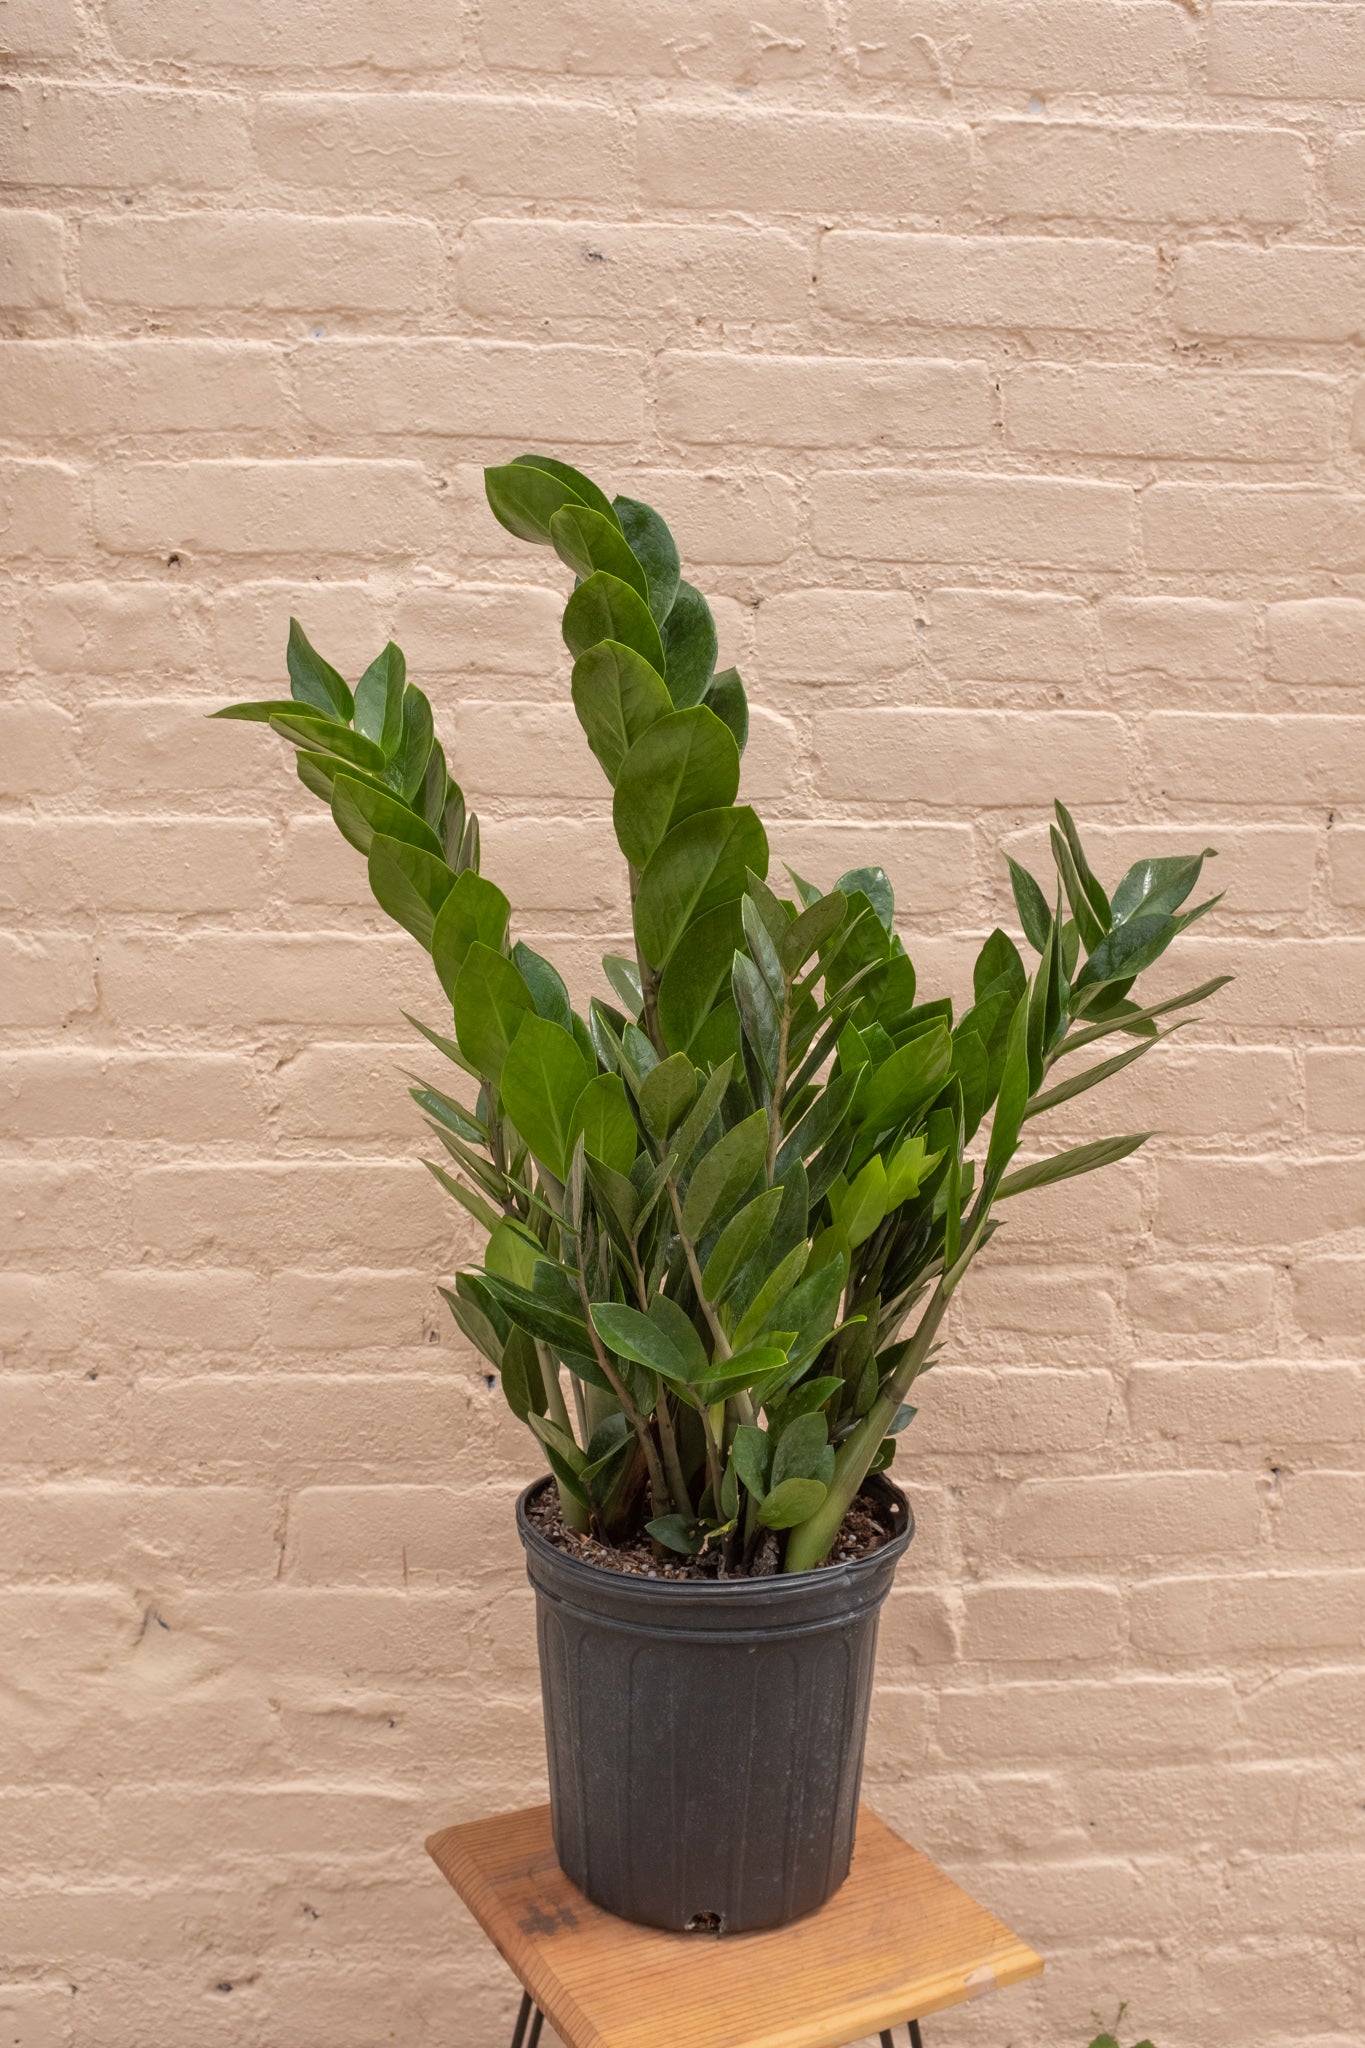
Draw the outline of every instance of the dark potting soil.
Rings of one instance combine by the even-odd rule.
[[[527,1504],[526,1514],[533,1527],[554,1547],[589,1565],[629,1576],[680,1581],[712,1580],[740,1575],[722,1572],[720,1554],[710,1552],[692,1560],[671,1552],[657,1558],[650,1538],[642,1533],[626,1544],[616,1545],[567,1529],[562,1521],[556,1489],[548,1480]],[[824,1566],[852,1561],[878,1550],[895,1533],[881,1504],[871,1496],[859,1494],[846,1515]],[[766,1531],[745,1578],[776,1576],[780,1565],[777,1535]]]

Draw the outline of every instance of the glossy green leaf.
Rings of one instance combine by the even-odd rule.
[[[403,731],[403,702],[406,683],[406,664],[402,651],[391,640],[365,671],[356,687],[354,706],[354,721],[357,730],[379,746],[386,759],[391,759],[398,753]]]
[[[617,1355],[647,1367],[672,1384],[688,1387],[693,1377],[689,1358],[660,1324],[635,1308],[622,1304],[600,1302],[592,1304],[591,1317],[596,1331],[608,1348]]]
[[[649,607],[656,621],[662,624],[671,609],[678,589],[680,568],[677,546],[664,520],[653,508],[638,501],[618,495],[612,507],[632,552],[644,569],[648,585]]]
[[[561,508],[586,502],[581,491],[547,470],[523,461],[484,469],[485,490],[489,506],[498,522],[517,537],[535,544],[550,544],[550,521]]]
[[[659,718],[634,742],[619,769],[613,806],[615,833],[627,860],[643,869],[671,828],[697,812],[732,806],[740,783],[740,757],[732,734],[710,709],[700,705]]]
[[[771,1469],[771,1485],[775,1488],[790,1478],[816,1479],[827,1485],[832,1476],[834,1457],[828,1442],[828,1425],[825,1415],[817,1410],[798,1415],[786,1424],[778,1437]]]
[[[1138,916],[1169,916],[1183,904],[1196,886],[1205,860],[1216,855],[1216,849],[1206,848],[1199,854],[1138,861],[1127,871],[1114,894],[1112,912],[1115,926]]]
[[[695,1392],[698,1399],[707,1405],[727,1399],[740,1392],[749,1391],[755,1407],[762,1406],[770,1390],[787,1374],[787,1358],[785,1348],[777,1344],[748,1346],[736,1351],[730,1359],[713,1361],[705,1375],[697,1382]]]
[[[828,1490],[825,1484],[813,1479],[791,1477],[772,1489],[759,1507],[758,1518],[762,1526],[777,1530],[795,1527],[810,1519],[825,1501]]]
[[[847,900],[840,891],[832,891],[801,912],[790,924],[778,947],[783,967],[789,975],[796,975],[821,947],[827,946],[838,932],[847,913]]]
[[[1045,897],[1035,878],[1011,857],[1005,855],[1021,926],[1028,941],[1040,954],[1045,946],[1051,922],[1051,914]]]
[[[733,957],[742,937],[740,900],[736,898],[688,924],[664,968],[657,996],[658,1021],[666,1044],[673,1050],[690,1050],[721,995],[729,989]]]
[[[512,961],[529,989],[537,1014],[569,1031],[574,1031],[574,1019],[566,985],[553,964],[519,940],[511,949]],[[595,1072],[595,1059],[589,1064]]]
[[[638,1022],[643,1005],[643,998],[637,962],[624,956],[607,955],[602,958],[603,971],[627,1014],[632,1020]]]
[[[656,1141],[664,1141],[690,1109],[696,1097],[698,1078],[692,1062],[682,1053],[676,1053],[658,1063],[645,1078],[639,1092],[639,1109],[647,1130]]]
[[[447,996],[453,1000],[457,980],[469,949],[476,941],[501,954],[511,909],[502,890],[470,869],[457,876],[436,917],[431,946],[435,969]]]
[[[458,1048],[480,1074],[495,1084],[500,1080],[506,1055],[525,1017],[534,1014],[534,1002],[520,974],[510,961],[477,939],[469,946],[455,984],[453,1002]]]
[[[732,1217],[721,1232],[703,1269],[703,1284],[707,1297],[715,1304],[721,1304],[732,1290],[748,1260],[756,1254],[770,1237],[783,1196],[783,1189],[779,1186],[766,1190]]]
[[[362,853],[368,855],[375,833],[406,842],[438,860],[443,860],[443,848],[435,833],[410,809],[394,796],[379,791],[355,777],[338,773],[331,784],[331,804],[334,820],[345,838]]]
[[[1116,924],[1095,948],[1076,977],[1074,988],[1078,991],[1133,977],[1154,960],[1180,929],[1177,920],[1166,912],[1134,915],[1130,920]]]
[[[802,1279],[810,1255],[809,1248],[804,1240],[789,1250],[766,1277],[749,1302],[734,1332],[735,1347],[747,1345],[766,1331],[778,1314],[782,1315],[784,1328],[789,1328],[789,1298]]]
[[[479,1277],[483,1288],[494,1300],[509,1319],[564,1357],[577,1358],[593,1356],[591,1338],[580,1311],[568,1306],[566,1299],[557,1299],[539,1287],[529,1289],[502,1275],[486,1271]],[[536,1272],[537,1283],[548,1268],[539,1265]],[[461,1285],[467,1276],[460,1275]]]
[[[760,1502],[765,1496],[768,1486],[773,1447],[772,1439],[768,1432],[754,1425],[742,1424],[736,1428],[731,1451],[732,1462],[743,1485]]]
[[[679,581],[674,601],[663,626],[664,676],[674,705],[680,709],[701,703],[712,684],[718,649],[717,631],[710,608],[702,593],[684,579]]]
[[[1149,1027],[1155,1019],[1206,1000],[1230,983],[1234,977],[1223,975],[1213,978],[1184,993],[1144,1008],[1128,1008],[1122,1013],[1074,1031],[1064,1042],[1062,1051],[1067,1054],[1119,1030],[1131,1032]]]
[[[575,1101],[569,1127],[569,1154],[581,1135],[588,1155],[621,1176],[628,1175],[637,1155],[638,1134],[624,1086],[619,1076],[614,1074],[597,1074],[589,1079]]]
[[[1002,1077],[992,1122],[985,1173],[988,1183],[998,1180],[1014,1151],[1025,1115],[1030,1091],[1027,1041],[1029,1001],[1027,991],[1017,1001],[1009,1029]]]
[[[671,713],[672,706],[661,674],[636,650],[610,638],[586,651],[574,664],[571,688],[574,707],[591,749],[613,784],[628,753],[653,724]]]
[[[871,904],[878,921],[887,933],[891,932],[894,913],[894,893],[889,878],[881,866],[869,866],[847,872],[834,883],[834,891],[851,898],[858,894],[864,895]]]
[[[644,570],[632,552],[617,522],[581,505],[562,507],[551,519],[549,531],[552,544],[561,560],[582,579],[598,571],[605,571],[631,586],[643,600],[648,600],[648,586]]]
[[[591,1076],[587,1064],[571,1032],[534,1014],[523,1019],[503,1063],[500,1086],[504,1107],[536,1158],[560,1180],[566,1179],[574,1144],[573,1111]]]
[[[1153,1133],[1147,1132],[1105,1139],[1079,1146],[1021,1168],[1003,1178],[998,1189],[1000,1199],[1048,1186],[1121,1160],[1137,1150]]]
[[[889,1206],[888,1179],[885,1164],[880,1155],[873,1155],[850,1184],[835,1183],[829,1190],[828,1199],[833,1220],[849,1250],[864,1242],[881,1223]]]
[[[492,1231],[499,1221],[499,1212],[495,1211],[483,1196],[433,1161],[424,1158],[423,1163],[436,1180],[485,1230]]]
[[[1026,986],[1027,974],[1019,951],[1007,934],[997,926],[989,935],[976,959],[973,970],[973,987],[975,999],[980,1002],[1002,985],[1011,995],[1011,1010]]]
[[[298,713],[298,703],[291,699],[271,699],[267,700],[250,700],[222,707],[208,715],[212,719],[269,723],[278,715],[292,716]],[[331,719],[330,707],[326,715]]]
[[[695,1164],[682,1209],[683,1231],[694,1241],[729,1215],[761,1170],[768,1140],[768,1113],[761,1109],[729,1131]]]
[[[666,1548],[686,1557],[696,1557],[705,1548],[706,1531],[701,1523],[680,1513],[672,1513],[651,1519],[645,1524],[646,1532]]]
[[[727,1056],[707,1078],[695,1102],[670,1139],[669,1152],[677,1176],[685,1175],[696,1151],[703,1141],[720,1108],[735,1067],[735,1059]]]
[[[409,684],[404,691],[402,728],[397,752],[392,763],[392,770],[405,797],[411,802],[422,788],[434,741],[433,719],[429,702],[420,690]]]
[[[571,653],[577,658],[601,642],[612,640],[636,651],[658,674],[664,674],[664,649],[660,634],[646,603],[633,587],[605,571],[596,571],[579,584],[566,603],[562,626],[563,638]]]
[[[750,718],[746,691],[738,669],[731,667],[714,675],[705,699],[707,705],[732,733],[739,751],[742,756],[749,740]]]
[[[775,1084],[780,1051],[781,1015],[770,989],[753,961],[747,954],[737,951],[732,962],[732,991],[744,1031],[767,1089],[771,1091]]]
[[[455,883],[455,877],[443,860],[408,842],[376,833],[372,838],[368,856],[369,887],[382,908],[430,951],[436,917]]]
[[[354,702],[349,688],[337,670],[324,660],[312,646],[298,620],[291,617],[286,654],[286,661],[293,701],[311,706],[329,716],[349,723],[354,713]]]
[[[640,880],[635,907],[635,932],[643,957],[657,969],[664,966],[687,926],[720,905],[743,895],[746,869],[765,875],[768,863],[767,839],[757,815],[746,805],[699,812],[672,828],[653,855]]]
[[[1080,942],[1088,951],[1104,937],[1105,927],[1099,920],[1087,895],[1069,843],[1057,825],[1052,825],[1048,833],[1055,865],[1075,921]]]
[[[615,520],[617,515],[611,502],[597,484],[582,472],[557,458],[534,452],[526,452],[513,459],[512,466],[533,468],[543,471],[566,485],[589,507],[609,520]]]
[[[860,1096],[854,1110],[855,1119],[869,1134],[897,1129],[930,1101],[949,1073],[952,1059],[952,1037],[943,1025],[937,1024],[896,1050],[889,1059],[875,1069],[864,1093]]]
[[[378,777],[383,777],[387,765],[380,749],[371,741],[347,727],[314,712],[276,713],[270,720],[273,729],[296,745],[312,751],[330,753]]]

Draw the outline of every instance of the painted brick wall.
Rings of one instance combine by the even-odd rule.
[[[6,0],[0,148],[8,583],[0,608],[0,1096],[3,1100],[0,2034],[23,2048],[495,2048],[508,2024],[507,1983],[420,1854],[430,1826],[536,1796],[542,1780],[530,1621],[508,1510],[532,1454],[442,1317],[433,1282],[460,1253],[450,1213],[418,1167],[399,1003],[432,1007],[421,955],[367,909],[360,868],[260,734],[201,722],[223,697],[275,692],[288,611],[352,674],[396,632],[487,820],[487,864],[580,985],[624,912],[601,783],[572,725],[547,560],[508,543],[481,506],[479,466],[529,444],[552,448],[667,511],[758,706],[747,779],[781,850],[822,875],[881,854],[925,980],[961,986],[974,940],[1007,910],[999,848],[1035,847],[1054,790],[1078,808],[1111,874],[1139,848],[1216,844],[1229,904],[1184,949],[1188,975],[1236,969],[1213,1015],[1067,1129],[1162,1127],[1142,1161],[1022,1207],[970,1286],[904,1456],[921,1530],[886,1618],[869,1788],[882,1809],[1049,1953],[1043,1986],[934,2026],[936,2043],[1068,2048],[1122,1995],[1161,2048],[1353,2048],[1361,2033],[1365,1220],[1365,466],[1365,8],[1330,0],[784,0],[483,0]]]

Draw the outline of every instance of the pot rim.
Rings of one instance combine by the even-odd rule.
[[[718,1601],[759,1598],[781,1600],[798,1598],[817,1585],[832,1589],[841,1584],[857,1584],[864,1578],[896,1567],[914,1535],[914,1513],[905,1491],[884,1473],[871,1475],[865,1483],[886,1492],[899,1525],[883,1545],[863,1556],[794,1573],[779,1573],[767,1578],[699,1579],[667,1580],[616,1572],[572,1555],[551,1543],[531,1522],[526,1511],[530,1499],[554,1480],[548,1471],[532,1481],[519,1494],[515,1508],[518,1534],[526,1551],[544,1558],[554,1569],[585,1586],[613,1586],[661,1599],[702,1599]]]

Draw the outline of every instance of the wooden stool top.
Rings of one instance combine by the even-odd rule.
[[[553,1849],[548,1805],[443,1829],[428,1840],[427,1850],[568,2048],[658,2048],[673,2041],[691,2048],[845,2048],[865,2035],[953,2006],[1041,1972],[1042,1959],[864,1806],[850,1877],[823,1909],[783,1929],[727,1936],[662,1932],[623,1921],[592,1905],[559,1869]]]

